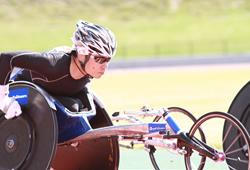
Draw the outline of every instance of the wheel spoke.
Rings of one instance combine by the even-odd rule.
[[[228,166],[230,169],[231,170],[236,170],[238,169],[231,167],[233,166],[228,165]]]
[[[236,149],[230,152],[226,152],[226,155],[230,155],[230,154],[242,151],[244,151],[244,148],[240,148]]]
[[[238,135],[230,145],[225,152],[226,154],[228,151],[232,146],[239,138],[239,136],[240,138],[242,134],[241,133],[239,134]]]
[[[227,130],[226,134],[224,135],[223,142],[224,143],[227,138],[228,135],[232,127],[232,126],[231,122],[230,125]]]
[[[249,164],[248,160],[243,160],[239,158],[233,158],[227,157],[226,159],[238,162],[245,163],[247,164],[248,162]]]

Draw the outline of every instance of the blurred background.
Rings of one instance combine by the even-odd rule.
[[[142,0],[36,0],[0,0],[0,51],[28,50],[40,52],[47,51],[59,46],[72,46],[71,38],[76,28],[76,22],[81,19],[104,26],[113,31],[117,39],[118,47],[116,55],[110,64],[109,72],[101,79],[92,81],[92,88],[103,100],[107,104],[106,108],[110,114],[118,110],[134,109],[139,110],[143,105],[148,104],[157,109],[163,107],[176,106],[183,107],[191,111],[198,117],[206,112],[214,110],[226,111],[234,97],[244,84],[249,81],[250,64],[250,1],[243,0]],[[144,68],[129,70],[130,68]]]
[[[216,110],[226,112],[238,91],[249,81],[250,65],[250,1],[244,0],[118,0],[9,0],[0,0],[0,51],[28,50],[40,52],[47,51],[59,46],[72,46],[71,38],[76,28],[76,22],[81,19],[104,26],[113,31],[117,39],[118,47],[116,55],[110,64],[110,69],[102,79],[93,80],[91,87],[101,98],[106,105],[107,111],[111,114],[116,111],[133,110],[139,110],[143,105],[147,104],[156,109],[173,106],[183,107],[198,117],[205,113]],[[139,162],[145,165],[145,161],[134,161],[136,165],[130,166],[134,159],[129,153],[121,158],[121,169],[130,169],[137,165],[137,169],[145,169]],[[149,161],[148,169],[153,168]]]
[[[42,52],[50,49],[56,46],[67,45],[71,47],[72,43],[70,39],[76,28],[75,23],[80,19],[105,26],[112,30],[116,35],[118,43],[118,48],[116,58],[140,58],[160,56],[173,56],[181,54],[183,55],[225,53],[244,53],[249,52],[250,42],[249,26],[250,22],[250,2],[246,0],[190,0],[186,1],[182,0],[122,0],[118,1],[114,0],[57,0],[53,1],[47,0],[0,0],[1,9],[0,12],[0,35],[1,39],[0,44],[0,51],[17,50],[25,49]]]

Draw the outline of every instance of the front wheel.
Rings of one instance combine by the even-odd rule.
[[[150,158],[153,165],[156,170],[165,169],[165,168],[170,169],[185,169],[185,165],[183,161],[183,156],[179,156],[181,155],[177,153],[177,150],[169,149],[165,149],[158,147],[149,145],[150,152],[149,153]],[[169,110],[168,111],[176,121],[180,127],[180,128],[186,132],[188,132],[196,120],[197,120],[192,113],[182,108],[178,107],[171,107],[167,109]],[[166,122],[163,118],[162,116],[157,116],[154,120],[153,122]],[[199,129],[199,134],[200,138],[204,143],[205,141],[205,136],[201,129],[200,131]],[[199,160],[195,160],[197,161],[204,162],[206,158],[207,157],[203,157]],[[177,145],[177,140],[173,138],[172,142],[175,142]]]
[[[221,112],[213,112],[206,114],[199,118],[196,122],[191,128],[189,132],[189,136],[191,139],[198,134],[198,129],[202,128],[203,131],[206,136],[207,145],[213,148],[217,151],[219,151],[215,153],[221,158],[215,161],[211,159],[207,158],[206,161],[206,165],[204,161],[203,163],[204,169],[239,169],[241,170],[246,169],[250,169],[249,163],[250,161],[249,154],[250,144],[250,140],[249,135],[247,131],[240,121],[233,116],[229,114]],[[186,169],[190,170],[193,169],[200,169],[200,162],[194,161],[198,158],[203,156],[196,151],[191,149],[189,149],[188,153],[185,158]],[[227,124],[227,128],[225,130],[223,127],[224,123]],[[228,164],[228,161],[235,163]]]

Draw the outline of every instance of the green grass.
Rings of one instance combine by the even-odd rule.
[[[76,28],[75,23],[80,19],[85,20],[103,25],[109,28],[115,33],[118,43],[117,57],[140,57],[173,54],[211,53],[228,52],[248,52],[250,45],[249,23],[250,17],[249,9],[250,3],[247,1],[242,1],[228,0],[226,4],[224,0],[199,1],[195,0],[183,1],[177,11],[173,12],[171,9],[170,1],[158,0],[153,1],[147,0],[137,0],[131,1],[123,0],[119,1],[111,0],[94,0],[90,1],[70,0],[72,1],[64,0],[55,1],[41,0],[33,1],[29,0],[11,1],[0,0],[1,9],[0,14],[0,35],[1,39],[0,44],[0,51],[19,50],[23,50],[44,51],[49,50],[56,46],[66,45],[71,46],[72,44],[70,38]]]
[[[94,79],[91,86],[91,89],[96,92],[106,105],[106,109],[110,115],[119,110],[123,115],[124,110],[130,110],[139,111],[143,105],[149,105],[155,109],[159,109],[163,107],[181,107],[189,111],[197,118],[209,112],[218,111],[227,112],[232,101],[241,88],[249,81],[249,75],[250,70],[249,66],[231,66],[225,67],[221,66],[209,67],[204,66],[171,68],[165,69],[164,68],[139,70],[125,71],[113,71],[109,72],[101,79]],[[153,121],[153,117],[145,120],[146,122]],[[120,122],[114,124],[120,124],[127,123],[129,122]],[[211,127],[211,134],[215,133],[214,132]],[[183,122],[179,119],[179,123]]]
[[[118,110],[122,112],[125,110],[138,110],[145,104],[151,105],[152,108],[157,109],[164,107],[176,106],[185,108],[191,112],[197,117],[211,111],[220,111],[227,112],[228,109],[233,99],[240,89],[250,80],[248,75],[250,71],[249,66],[235,67],[207,67],[181,67],[178,69],[160,69],[152,70],[152,69],[137,71],[117,71],[119,72],[112,71],[100,79],[94,79],[90,88],[97,93],[107,106],[106,108],[110,114]]]
[[[94,80],[91,85],[91,89],[95,91],[99,95],[106,105],[106,108],[110,115],[114,112],[120,110],[122,115],[124,110],[133,110],[137,111],[145,104],[151,105],[152,108],[157,109],[174,106],[182,107],[193,113],[196,118],[197,118],[206,113],[213,111],[220,111],[227,112],[228,109],[234,97],[239,91],[249,80],[249,75],[250,69],[249,65],[236,66],[232,65],[226,67],[221,65],[216,67],[201,66],[169,68],[148,69],[138,70],[118,70],[108,72],[102,79]],[[140,150],[131,151],[122,149],[121,152],[120,169],[153,169],[147,152]],[[184,170],[184,160],[182,156],[171,155],[166,150],[160,150],[156,153],[160,153],[160,162],[165,165],[168,164],[167,169],[173,169],[182,166]],[[206,131],[205,137],[213,142],[221,139],[221,133],[216,133],[224,126],[220,122],[215,125],[206,126],[210,131]],[[208,160],[207,167],[213,167],[214,162]],[[186,122],[185,120],[177,120],[177,123]],[[129,122],[121,122],[118,124],[126,124]],[[152,121],[154,118],[151,118],[146,121]],[[218,137],[212,138],[215,134]],[[138,146],[135,148],[143,148]],[[173,158],[174,162],[171,161]]]

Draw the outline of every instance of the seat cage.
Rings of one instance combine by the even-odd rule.
[[[58,101],[52,96],[44,90],[35,84],[30,82],[24,81],[18,81],[16,82],[12,82],[9,86],[13,85],[24,84],[31,87],[35,88],[37,91],[43,95],[51,109],[55,110],[57,118],[58,126],[58,144],[62,143],[66,143],[66,142],[83,134],[92,129],[91,125],[89,124],[89,120],[96,115],[95,103],[94,102],[94,101],[99,103],[98,104],[104,108],[104,106],[101,101],[93,92],[87,89],[84,90],[83,94],[85,94],[84,98],[86,99],[83,101],[85,106],[87,106],[88,110],[86,112],[85,110],[80,112],[73,112],[68,109],[65,107]],[[20,104],[24,104],[25,103],[25,99],[28,95],[26,94],[29,92],[28,88],[23,88],[25,89],[14,90],[10,90],[9,98],[10,97],[14,97]]]

